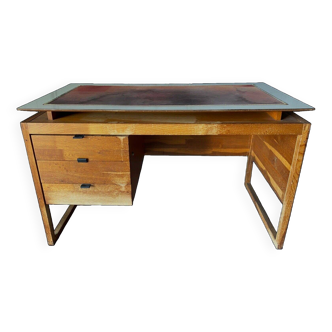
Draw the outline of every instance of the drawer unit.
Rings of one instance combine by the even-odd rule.
[[[37,163],[39,175],[43,190],[46,203],[51,204],[94,205],[132,205],[133,198],[132,181],[131,166],[130,161],[135,154],[132,150],[130,155],[129,139],[128,136],[102,136],[80,135],[32,135],[32,140],[34,152]]]

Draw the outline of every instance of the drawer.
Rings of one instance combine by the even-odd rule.
[[[41,161],[40,159],[37,163],[41,181],[44,184],[80,184],[84,183],[97,184],[114,184],[122,186],[130,184],[130,167],[128,162],[94,162],[80,163],[76,161]]]
[[[46,203],[49,204],[92,205],[132,205],[131,189],[130,185],[102,185],[96,184],[87,189],[82,189],[79,184],[43,184],[43,189]]]
[[[46,203],[51,204],[95,205],[132,205],[132,195],[131,186],[130,167],[128,162],[97,162],[79,163],[76,161],[43,161],[39,160],[37,163]],[[81,188],[81,184],[90,184],[90,188]]]
[[[118,161],[129,162],[129,155],[128,136],[94,136],[84,135],[83,138],[74,138],[74,135],[32,135],[32,139],[35,156],[37,160],[60,161],[70,161],[77,160],[77,158],[87,158],[91,161]]]

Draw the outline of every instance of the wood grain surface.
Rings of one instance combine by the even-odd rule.
[[[77,158],[88,158],[89,162],[98,161],[120,161],[129,162],[128,145],[128,138],[125,136],[90,136],[88,135],[81,139],[74,139],[72,135],[32,135],[32,140],[34,148],[35,154],[37,160],[72,161],[77,160]]]
[[[198,155],[221,156],[244,156],[248,154],[251,136],[247,135],[231,136],[233,135],[221,136],[163,136],[161,135],[157,136],[144,136],[145,154],[150,155]]]
[[[65,204],[88,205],[132,205],[132,201],[131,188],[130,184],[126,185],[110,185],[94,184],[88,189],[84,189],[80,188],[80,184],[43,184],[44,191],[47,204]]]
[[[284,197],[289,176],[296,140],[296,136],[287,135],[283,136],[254,136],[252,143],[252,153],[254,157],[254,161],[257,166],[281,202],[283,202]]]

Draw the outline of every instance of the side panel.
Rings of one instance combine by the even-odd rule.
[[[259,135],[261,136],[253,136],[252,143],[252,155],[255,163],[281,202],[283,202],[289,176],[296,143],[297,136],[291,135],[285,135],[265,136]]]

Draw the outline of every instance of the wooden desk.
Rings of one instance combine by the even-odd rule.
[[[239,84],[146,85],[113,85],[71,84],[18,108],[18,110],[39,112],[21,122],[22,130],[40,209],[49,246],[55,244],[77,205],[132,205],[138,183],[144,155],[186,155],[247,156],[247,165],[244,183],[276,248],[282,250],[289,221],[310,128],[310,123],[293,112],[314,110],[314,108],[263,83]],[[273,226],[251,184],[251,177],[254,162],[283,205],[277,230]],[[69,204],[68,208],[58,225],[54,228],[49,207],[52,204]]]

